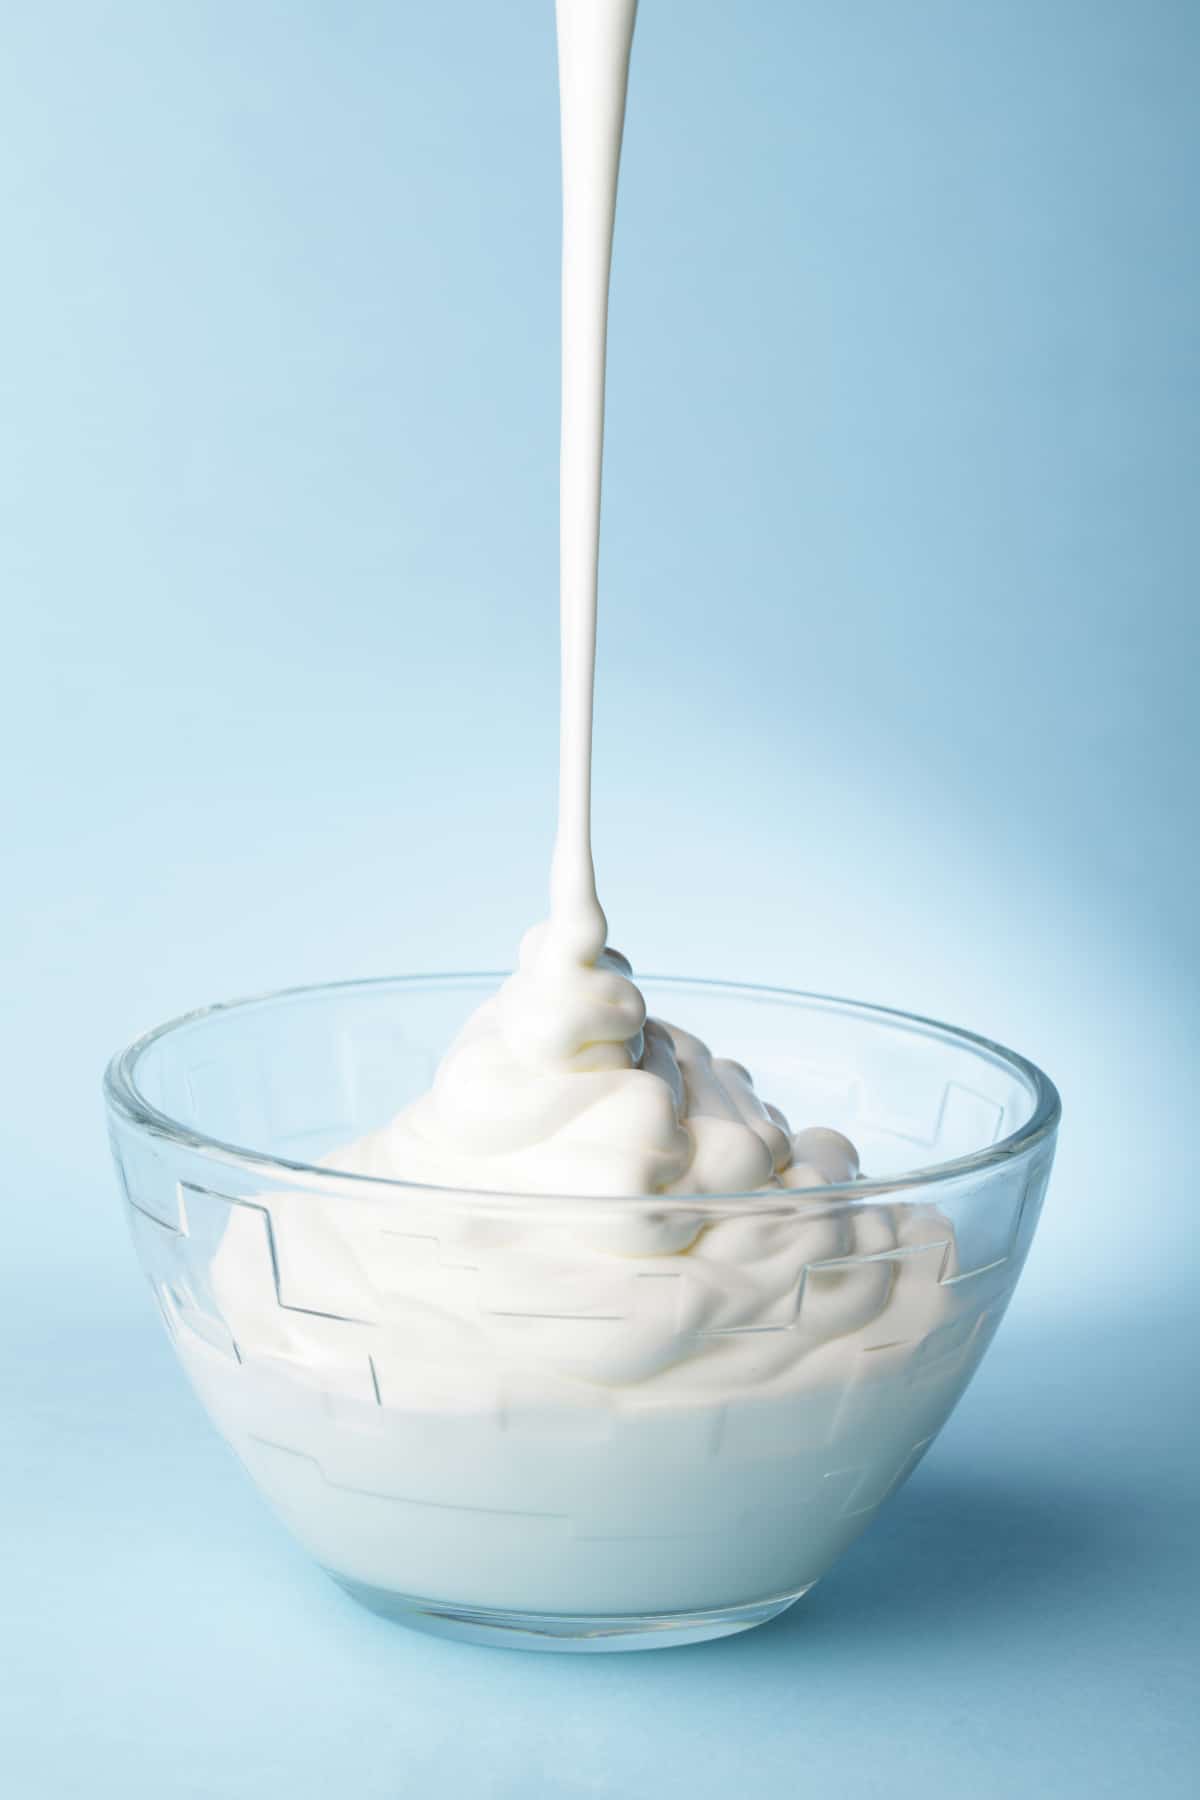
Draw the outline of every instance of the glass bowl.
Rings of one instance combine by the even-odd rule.
[[[884,1009],[783,990],[668,978],[642,981],[649,1008],[744,1063],[793,1126],[830,1125],[855,1140],[868,1178],[809,1190],[611,1200],[462,1191],[379,1179],[349,1150],[425,1089],[462,1020],[503,977],[474,974],[408,977],[295,989],[194,1012],[149,1033],[112,1061],[104,1081],[113,1151],[137,1251],[179,1358],[209,1415],[294,1536],[344,1589],[379,1613],[424,1630],[507,1646],[580,1650],[655,1647],[727,1635],[772,1617],[806,1593],[910,1473],[962,1394],[1005,1310],[1029,1248],[1051,1168],[1060,1109],[1054,1085],[1026,1059],[972,1034]]]

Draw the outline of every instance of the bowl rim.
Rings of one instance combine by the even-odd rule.
[[[941,1185],[985,1172],[1024,1156],[1056,1132],[1061,1116],[1061,1100],[1055,1084],[1033,1061],[985,1036],[920,1015],[884,1006],[774,985],[648,973],[637,978],[649,985],[686,990],[707,989],[730,995],[864,1016],[937,1035],[983,1052],[1025,1079],[1034,1093],[1033,1112],[1023,1125],[994,1143],[964,1155],[885,1177],[864,1177],[812,1191],[740,1190],[720,1193],[619,1196],[564,1195],[444,1186],[339,1169],[335,1165],[292,1159],[209,1135],[166,1114],[148,1101],[138,1086],[137,1069],[146,1052],[162,1039],[217,1014],[326,995],[374,989],[467,987],[503,982],[508,971],[450,971],[340,980],[279,988],[195,1008],[153,1027],[112,1057],[104,1073],[104,1098],[112,1111],[129,1125],[192,1151],[294,1180],[299,1177],[364,1191],[395,1190],[473,1205],[544,1209],[568,1203],[592,1204],[612,1210],[700,1211],[752,1199],[768,1210],[793,1211],[798,1201],[849,1205],[884,1195]]]

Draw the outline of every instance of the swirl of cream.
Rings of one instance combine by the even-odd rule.
[[[516,973],[468,1020],[438,1069],[431,1089],[365,1146],[377,1173],[447,1187],[589,1196],[751,1192],[775,1184],[802,1186],[825,1176],[796,1163],[785,1117],[758,1098],[748,1071],[736,1061],[716,1057],[691,1033],[649,1018],[626,959],[610,948],[586,963],[549,923],[526,934]]]
[[[381,1130],[328,1157],[329,1166],[445,1190],[418,1198],[394,1253],[378,1235],[360,1248],[335,1216],[316,1213],[301,1237],[323,1284],[337,1288],[327,1305],[350,1316],[374,1316],[381,1292],[388,1294],[389,1330],[417,1356],[434,1345],[548,1377],[611,1387],[691,1370],[699,1382],[751,1386],[819,1345],[861,1330],[888,1307],[898,1275],[896,1227],[886,1206],[826,1206],[822,1190],[858,1177],[858,1152],[841,1133],[815,1126],[792,1135],[782,1112],[759,1099],[748,1071],[679,1028],[649,1018],[625,959],[611,950],[580,964],[544,926],[527,936],[517,973],[467,1021],[426,1093]],[[579,1197],[578,1207],[494,1217],[458,1203],[462,1191]],[[679,1196],[732,1196],[727,1214],[714,1221]],[[411,1258],[413,1237],[442,1246],[434,1261]],[[662,1207],[604,1204],[657,1195]]]

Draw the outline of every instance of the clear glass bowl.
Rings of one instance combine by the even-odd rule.
[[[490,974],[400,978],[293,990],[199,1011],[152,1031],[112,1061],[105,1080],[112,1144],[136,1248],[181,1361],[209,1414],[285,1524],[337,1582],[369,1607],[412,1626],[491,1643],[561,1649],[635,1648],[696,1641],[748,1628],[791,1605],[822,1575],[917,1464],[965,1388],[1003,1314],[1029,1248],[1051,1168],[1060,1109],[1054,1085],[1024,1058],[973,1035],[883,1009],[781,990],[655,977],[642,982],[650,1009],[746,1064],[795,1128],[819,1122],[854,1138],[869,1178],[816,1190],[622,1200],[497,1194],[422,1187],[338,1169],[338,1154],[424,1090],[462,1019],[502,977]]]

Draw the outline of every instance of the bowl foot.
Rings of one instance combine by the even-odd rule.
[[[774,1618],[800,1599],[809,1587],[743,1605],[681,1613],[607,1616],[597,1615],[532,1613],[469,1607],[394,1593],[326,1571],[344,1592],[376,1614],[408,1628],[441,1637],[493,1647],[531,1651],[578,1652],[636,1651],[694,1644],[739,1633]]]

